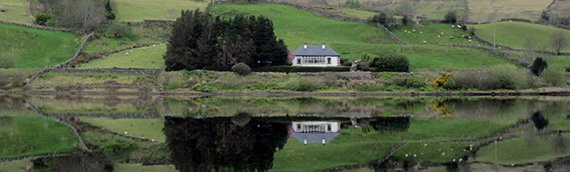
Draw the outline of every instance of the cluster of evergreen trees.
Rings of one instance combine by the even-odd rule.
[[[196,10],[194,11],[183,11],[181,17],[175,22],[169,42],[165,59],[166,70],[172,71],[175,70],[211,69],[224,70],[229,70],[231,66],[237,63],[243,62],[253,68],[272,65],[282,65],[287,63],[288,50],[283,40],[277,39],[274,33],[272,21],[264,17],[246,16],[239,15],[227,20],[215,17],[207,13]]]

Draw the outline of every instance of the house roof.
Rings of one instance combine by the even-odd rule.
[[[321,143],[323,138],[324,140],[325,138],[327,144],[337,136],[341,133],[299,133],[295,132],[293,133],[292,134],[292,138],[293,137],[300,142],[303,143],[306,138],[307,142],[308,143]]]
[[[296,49],[294,53],[295,56],[340,56],[340,54],[339,54],[333,50],[328,46],[327,45],[323,50],[321,45],[317,46],[307,46],[307,49],[304,48],[304,45]]]

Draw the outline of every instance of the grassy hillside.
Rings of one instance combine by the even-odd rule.
[[[0,55],[15,59],[15,63],[14,67],[20,68],[25,67],[50,67],[63,62],[72,57],[79,45],[80,37],[70,33],[56,32],[26,28],[8,25],[0,24]]]
[[[524,49],[528,41],[530,41],[537,47],[546,47],[552,51],[550,42],[552,34],[558,32],[564,32],[567,39],[570,39],[570,31],[543,25],[521,22],[497,22],[495,28],[496,26],[496,41],[498,44],[510,46],[515,48]],[[482,25],[475,25],[476,30],[476,34],[485,39],[492,42],[493,40],[493,34],[494,24],[484,24]],[[563,51],[570,51],[570,44],[565,47]]]
[[[290,49],[294,49],[300,46],[305,42],[312,44],[321,44],[323,41],[329,44],[334,43],[365,44],[392,43],[386,37],[383,31],[371,25],[360,23],[340,21],[318,16],[310,12],[297,9],[293,7],[280,5],[268,4],[219,4],[212,7],[211,12],[216,15],[227,16],[232,16],[236,14],[262,15],[273,20],[274,25],[277,36],[283,38]]]
[[[469,20],[472,21],[482,22],[487,21],[492,21],[494,15],[497,19],[504,18],[521,18],[535,20],[539,19],[542,12],[553,0],[469,0]]]
[[[133,49],[121,52],[116,53],[106,57],[92,61],[89,63],[81,65],[81,68],[148,68],[159,69],[164,68],[164,61],[163,56],[166,51],[166,45],[160,44],[161,45]]]
[[[32,24],[33,21],[29,13],[29,2],[25,0],[2,0],[2,2],[0,2],[0,7],[1,7],[5,8],[8,12],[0,13],[0,20],[15,22]]]
[[[409,43],[414,44],[437,45],[465,44],[470,44],[475,45],[479,44],[478,42],[464,37],[464,36],[468,36],[468,33],[460,28],[454,25],[454,26],[446,24],[431,24],[420,26],[421,25],[411,26],[407,26],[398,28],[392,31],[395,34],[401,39]]]
[[[182,10],[193,10],[199,8],[204,9],[210,1],[181,0],[162,0],[158,1],[154,0],[116,0],[116,5],[117,11],[116,13],[117,17],[116,21],[140,21],[148,19],[159,20],[174,20],[179,17]]]

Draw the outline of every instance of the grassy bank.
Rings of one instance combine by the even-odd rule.
[[[111,55],[103,58],[94,60],[86,64],[82,64],[80,68],[131,68],[164,69],[164,61],[163,56],[166,52],[166,45],[160,43],[159,45],[140,48],[133,49],[120,52]]]
[[[0,24],[0,56],[6,57],[5,61],[9,60],[13,61],[13,67],[19,68],[42,67],[51,67],[63,62],[72,57],[79,45],[80,40],[79,36],[71,33],[57,32],[27,28],[9,25]]]
[[[210,1],[198,1],[176,0],[166,0],[162,1],[146,0],[116,0],[117,14],[116,21],[124,21],[135,22],[145,20],[175,20],[180,14],[181,10],[192,10],[200,8],[204,9]]]

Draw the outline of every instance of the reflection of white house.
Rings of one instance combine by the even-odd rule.
[[[327,47],[324,43],[320,46],[312,46],[305,44],[297,49],[293,54],[294,58],[291,63],[294,66],[321,67],[340,66],[340,55],[333,50],[329,47]]]
[[[319,143],[324,144],[328,143],[333,139],[340,134],[340,122],[318,121],[305,121],[303,122],[292,122],[292,137],[293,137],[304,144],[313,143]]]

